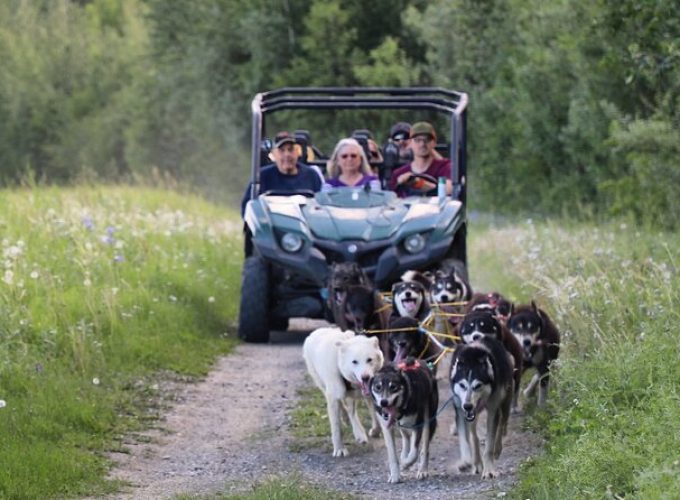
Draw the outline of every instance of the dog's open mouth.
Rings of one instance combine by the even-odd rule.
[[[359,386],[363,395],[366,396],[370,395],[370,389],[369,385],[366,381],[360,380],[359,381]]]
[[[337,305],[341,305],[344,301],[346,294],[346,292],[342,289],[335,289],[334,291],[334,295],[335,301]]]
[[[417,306],[417,302],[415,298],[404,298],[401,302],[405,310],[410,313],[414,313],[416,310]]]
[[[476,409],[472,408],[474,409],[464,411],[466,421],[471,422],[475,420],[476,416]]]
[[[396,407],[383,407],[381,414],[384,420],[386,420],[388,429],[396,423],[397,419],[397,411]]]
[[[394,361],[395,364],[402,362],[406,357],[407,353],[407,349],[403,346],[398,346],[396,350]]]

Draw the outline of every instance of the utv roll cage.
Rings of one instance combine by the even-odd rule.
[[[447,116],[451,124],[448,142],[451,165],[451,179],[453,187],[453,198],[465,203],[466,199],[467,152],[466,147],[467,109],[468,97],[466,93],[448,90],[436,87],[427,88],[367,87],[290,87],[257,94],[253,99],[251,105],[252,114],[251,199],[257,198],[260,188],[261,147],[267,116],[283,110],[320,109],[359,109],[430,110]]]

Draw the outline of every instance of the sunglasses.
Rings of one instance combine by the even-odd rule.
[[[359,155],[355,153],[351,153],[349,154],[343,154],[339,156],[342,159],[352,158],[353,159],[358,158]]]
[[[370,151],[370,157],[373,158],[379,158],[379,153],[376,151]]]

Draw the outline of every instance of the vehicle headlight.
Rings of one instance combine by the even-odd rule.
[[[292,233],[288,232],[282,235],[280,242],[282,247],[285,251],[290,253],[294,253],[300,250],[303,245],[303,241],[299,234]]]
[[[407,237],[404,241],[404,247],[406,251],[412,254],[415,254],[423,250],[425,246],[425,237],[421,234],[417,233]]]

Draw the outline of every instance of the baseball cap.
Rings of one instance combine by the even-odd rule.
[[[390,137],[394,140],[401,140],[410,138],[411,126],[408,122],[398,122],[391,127],[390,132]]]
[[[277,133],[274,139],[274,148],[278,148],[287,143],[295,144],[296,142],[295,138],[287,131],[282,131]]]
[[[417,122],[412,126],[410,133],[411,138],[415,137],[419,135],[427,135],[434,139],[437,137],[435,131],[433,127],[430,123],[426,122]]]

